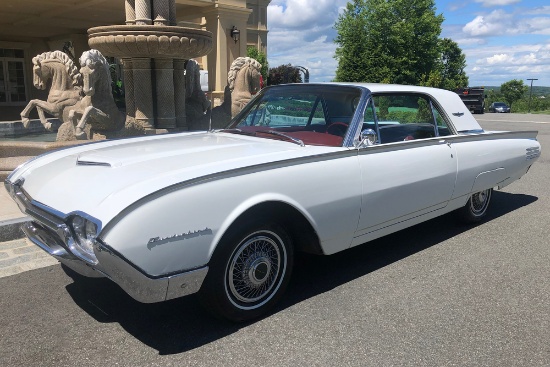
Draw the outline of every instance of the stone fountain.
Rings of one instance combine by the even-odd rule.
[[[185,76],[185,61],[193,58],[206,55],[212,48],[212,33],[207,31],[176,26],[176,11],[175,0],[125,0],[126,24],[96,27],[88,29],[90,48],[99,50],[104,55],[121,58],[124,69],[124,77],[127,124],[134,123],[147,130],[160,129],[187,129],[185,106],[186,95]]]
[[[96,27],[88,30],[90,48],[99,50],[104,55],[120,58],[123,62],[126,105],[126,135],[143,132],[148,133],[165,132],[173,129],[184,130],[188,128],[186,120],[186,60],[205,55],[212,49],[212,32],[176,26],[176,13],[175,0],[125,0],[126,24]],[[83,141],[59,141],[54,143],[34,142],[3,142],[0,151],[0,179],[4,179],[16,166],[32,156],[65,146],[81,143]],[[114,137],[125,136],[124,132]],[[33,125],[40,124],[34,120]]]

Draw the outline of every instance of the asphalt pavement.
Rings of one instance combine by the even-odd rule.
[[[85,279],[57,265],[0,278],[0,366],[377,366],[550,366],[550,191],[550,116],[503,114],[487,114],[475,116],[486,130],[539,130],[538,138],[543,147],[541,158],[522,179],[494,194],[487,221],[475,226],[459,226],[450,214],[350,250],[328,257],[305,256],[299,259],[288,291],[280,305],[264,319],[246,324],[236,325],[214,319],[201,308],[194,295],[159,304],[142,304],[133,300],[108,279]]]

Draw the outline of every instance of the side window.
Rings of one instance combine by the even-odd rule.
[[[379,129],[379,138],[381,143],[390,143],[395,142],[430,138],[436,136],[436,128],[429,98],[423,95],[417,94],[384,94],[373,97]]]

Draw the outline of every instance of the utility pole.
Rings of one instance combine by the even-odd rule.
[[[531,100],[532,92],[533,81],[537,80],[539,79],[533,78],[529,78],[525,80],[530,80],[531,82],[530,88],[530,92],[528,108],[528,113],[530,113]]]

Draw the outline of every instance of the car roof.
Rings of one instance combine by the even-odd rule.
[[[315,84],[356,86],[369,89],[373,93],[393,92],[418,93],[429,95],[439,102],[458,131],[479,131],[483,130],[477,121],[473,116],[460,98],[457,93],[447,90],[429,87],[409,85],[370,83],[346,82],[333,82],[329,83],[310,83]]]

